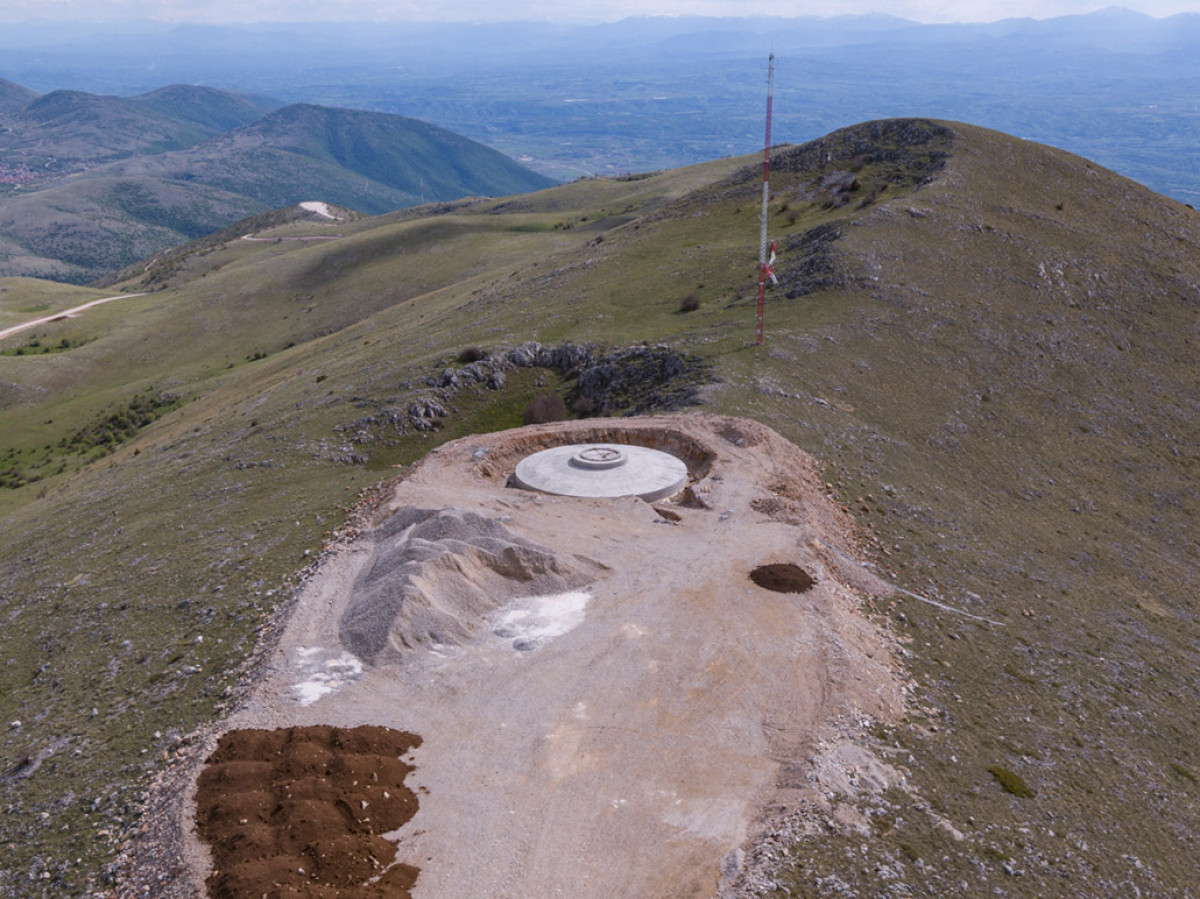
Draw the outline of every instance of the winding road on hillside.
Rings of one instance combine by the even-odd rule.
[[[144,296],[144,293],[130,293],[91,301],[85,304],[58,312],[52,315],[19,324],[0,330],[0,340],[4,339],[45,324],[73,317],[93,307],[117,300],[136,297]]]

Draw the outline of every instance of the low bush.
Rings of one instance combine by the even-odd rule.
[[[526,408],[523,415],[523,423],[526,425],[565,420],[567,416],[567,410],[562,397],[557,394],[543,394],[536,397]]]

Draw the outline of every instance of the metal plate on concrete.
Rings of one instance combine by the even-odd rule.
[[[667,497],[680,490],[687,482],[688,474],[686,464],[671,454],[641,446],[621,444],[576,444],[543,450],[525,458],[516,466],[515,481],[520,488],[552,494],[581,497],[610,497],[637,496],[649,502]]]

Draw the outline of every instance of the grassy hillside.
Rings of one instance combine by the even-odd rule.
[[[192,123],[211,135],[222,133],[246,124],[283,105],[276,100],[200,86],[176,84],[167,86],[129,99],[135,106],[176,121]]]
[[[728,160],[631,179],[581,182],[518,197],[430,206],[337,225],[337,241],[286,240],[331,235],[331,226],[292,220],[265,234],[279,241],[202,244],[122,286],[157,289],[0,343],[0,480],[6,538],[0,551],[0,722],[0,844],[7,848],[0,895],[64,895],[104,884],[103,870],[137,817],[144,780],[180,750],[189,730],[227,708],[259,631],[359,495],[446,438],[516,425],[535,392],[572,386],[553,370],[516,369],[503,388],[437,392],[465,348],[495,351],[529,340],[622,346],[661,342],[708,361],[720,380],[703,391],[711,410],[762,420],[819,458],[832,489],[857,518],[876,566],[899,585],[996,623],[991,625],[903,598],[874,608],[901,638],[905,670],[917,683],[908,724],[877,735],[882,750],[907,771],[911,792],[891,791],[864,808],[869,834],[834,825],[794,846],[779,877],[795,895],[1104,895],[1119,889],[1185,897],[1200,878],[1192,825],[1200,811],[1198,623],[1196,310],[1200,302],[1200,215],[1074,156],[966,125],[904,120],[856,126],[804,147],[776,149],[770,227],[780,250],[763,347],[752,345],[760,186],[755,159]],[[7,281],[15,310],[54,303],[52,287]],[[432,397],[450,411],[419,430],[410,410]],[[67,351],[16,357],[1,352],[35,339]]]
[[[246,196],[266,208],[276,208],[316,196],[376,214],[434,199],[452,199],[468,195],[517,193],[548,186],[551,182],[482,145],[423,122],[402,117],[306,105],[288,106],[187,152],[154,159],[141,159],[114,169],[114,175],[161,180],[186,179]]]
[[[77,91],[60,90],[37,96],[5,117],[6,138],[4,156],[6,162],[21,160],[42,171],[55,175],[66,175],[131,155],[154,154],[186,148],[266,114],[273,106],[214,89],[178,85],[135,98],[100,96]]]
[[[0,120],[8,142],[0,154],[0,276],[33,276],[77,283],[91,282],[150,255],[217,230],[247,216],[315,199],[377,213],[425,202],[479,194],[507,194],[547,187],[551,182],[482,145],[418,121],[390,115],[300,105],[269,112],[269,102],[205,88],[178,85],[130,99],[61,91],[40,96]]]

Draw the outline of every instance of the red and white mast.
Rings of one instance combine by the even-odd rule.
[[[774,255],[772,246],[772,258],[768,261],[767,248],[767,229],[769,186],[774,67],[774,53],[769,55],[768,83],[763,170],[761,225],[760,234],[759,277],[757,297],[756,345],[763,344],[763,326],[766,280],[776,280],[770,267]]]

